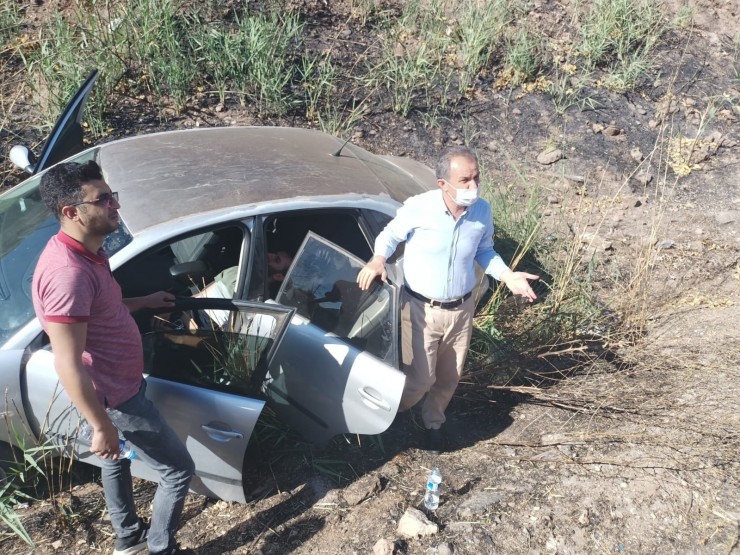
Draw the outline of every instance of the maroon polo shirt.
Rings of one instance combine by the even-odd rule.
[[[102,249],[96,254],[91,253],[81,243],[61,231],[50,239],[40,257],[34,273],[32,289],[34,308],[44,330],[48,330],[48,323],[87,323],[87,336],[82,361],[92,380],[98,399],[104,407],[114,408],[135,395],[140,387],[143,370],[143,354],[140,333],[136,324],[122,300],[121,288],[112,275],[106,254]]]

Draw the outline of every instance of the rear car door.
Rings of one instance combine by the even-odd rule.
[[[148,398],[154,403],[187,447],[196,464],[196,474],[190,488],[197,493],[232,501],[245,501],[242,483],[244,459],[249,440],[265,401],[259,398],[259,389],[266,371],[283,337],[294,311],[285,307],[222,299],[194,299],[180,302],[173,312],[153,316],[155,323],[143,337]],[[53,366],[53,354],[46,348],[31,354],[26,369],[28,400],[32,420],[42,441],[54,442],[76,452],[78,458],[98,466],[101,460],[90,453],[86,445],[76,444],[75,439],[80,417],[59,385]],[[158,481],[158,474],[134,457],[131,474],[146,479]]]
[[[344,433],[377,434],[387,429],[395,418],[406,377],[398,369],[400,361],[398,290],[393,284],[377,282],[367,291],[360,291],[355,279],[364,262],[311,231],[306,237],[287,274],[276,299],[277,303],[297,309],[280,347],[272,361],[263,389],[275,411],[308,439],[320,446],[335,435]]]

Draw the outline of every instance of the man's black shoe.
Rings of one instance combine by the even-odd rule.
[[[442,433],[440,429],[427,429],[427,448],[426,450],[432,454],[438,454],[444,450],[444,439]]]
[[[134,535],[122,538],[117,538],[115,542],[115,547],[113,555],[133,555],[142,551],[147,547],[148,530],[149,526],[143,521],[140,520],[139,531]]]

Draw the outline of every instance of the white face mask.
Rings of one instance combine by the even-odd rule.
[[[459,206],[468,207],[474,204],[479,199],[479,188],[471,189],[454,189],[451,185],[449,186],[455,190],[455,196],[451,195],[447,190],[445,192],[453,202]]]

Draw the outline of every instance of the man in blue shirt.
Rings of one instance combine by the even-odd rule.
[[[528,282],[539,276],[510,270],[493,246],[494,229],[490,204],[479,197],[479,167],[476,154],[468,147],[454,147],[445,151],[438,160],[436,170],[439,189],[420,194],[408,199],[397,214],[376,239],[373,257],[358,274],[357,282],[362,290],[367,289],[376,277],[387,280],[386,261],[395,251],[399,243],[406,242],[403,264],[405,282],[402,296],[403,360],[407,379],[399,410],[408,410],[426,395],[422,410],[422,420],[428,432],[428,449],[439,453],[443,445],[440,427],[445,421],[444,413],[453,395],[462,372],[472,333],[474,302],[472,291],[476,283],[475,262],[479,263],[486,273],[505,284],[514,293],[532,302],[537,298]]]

